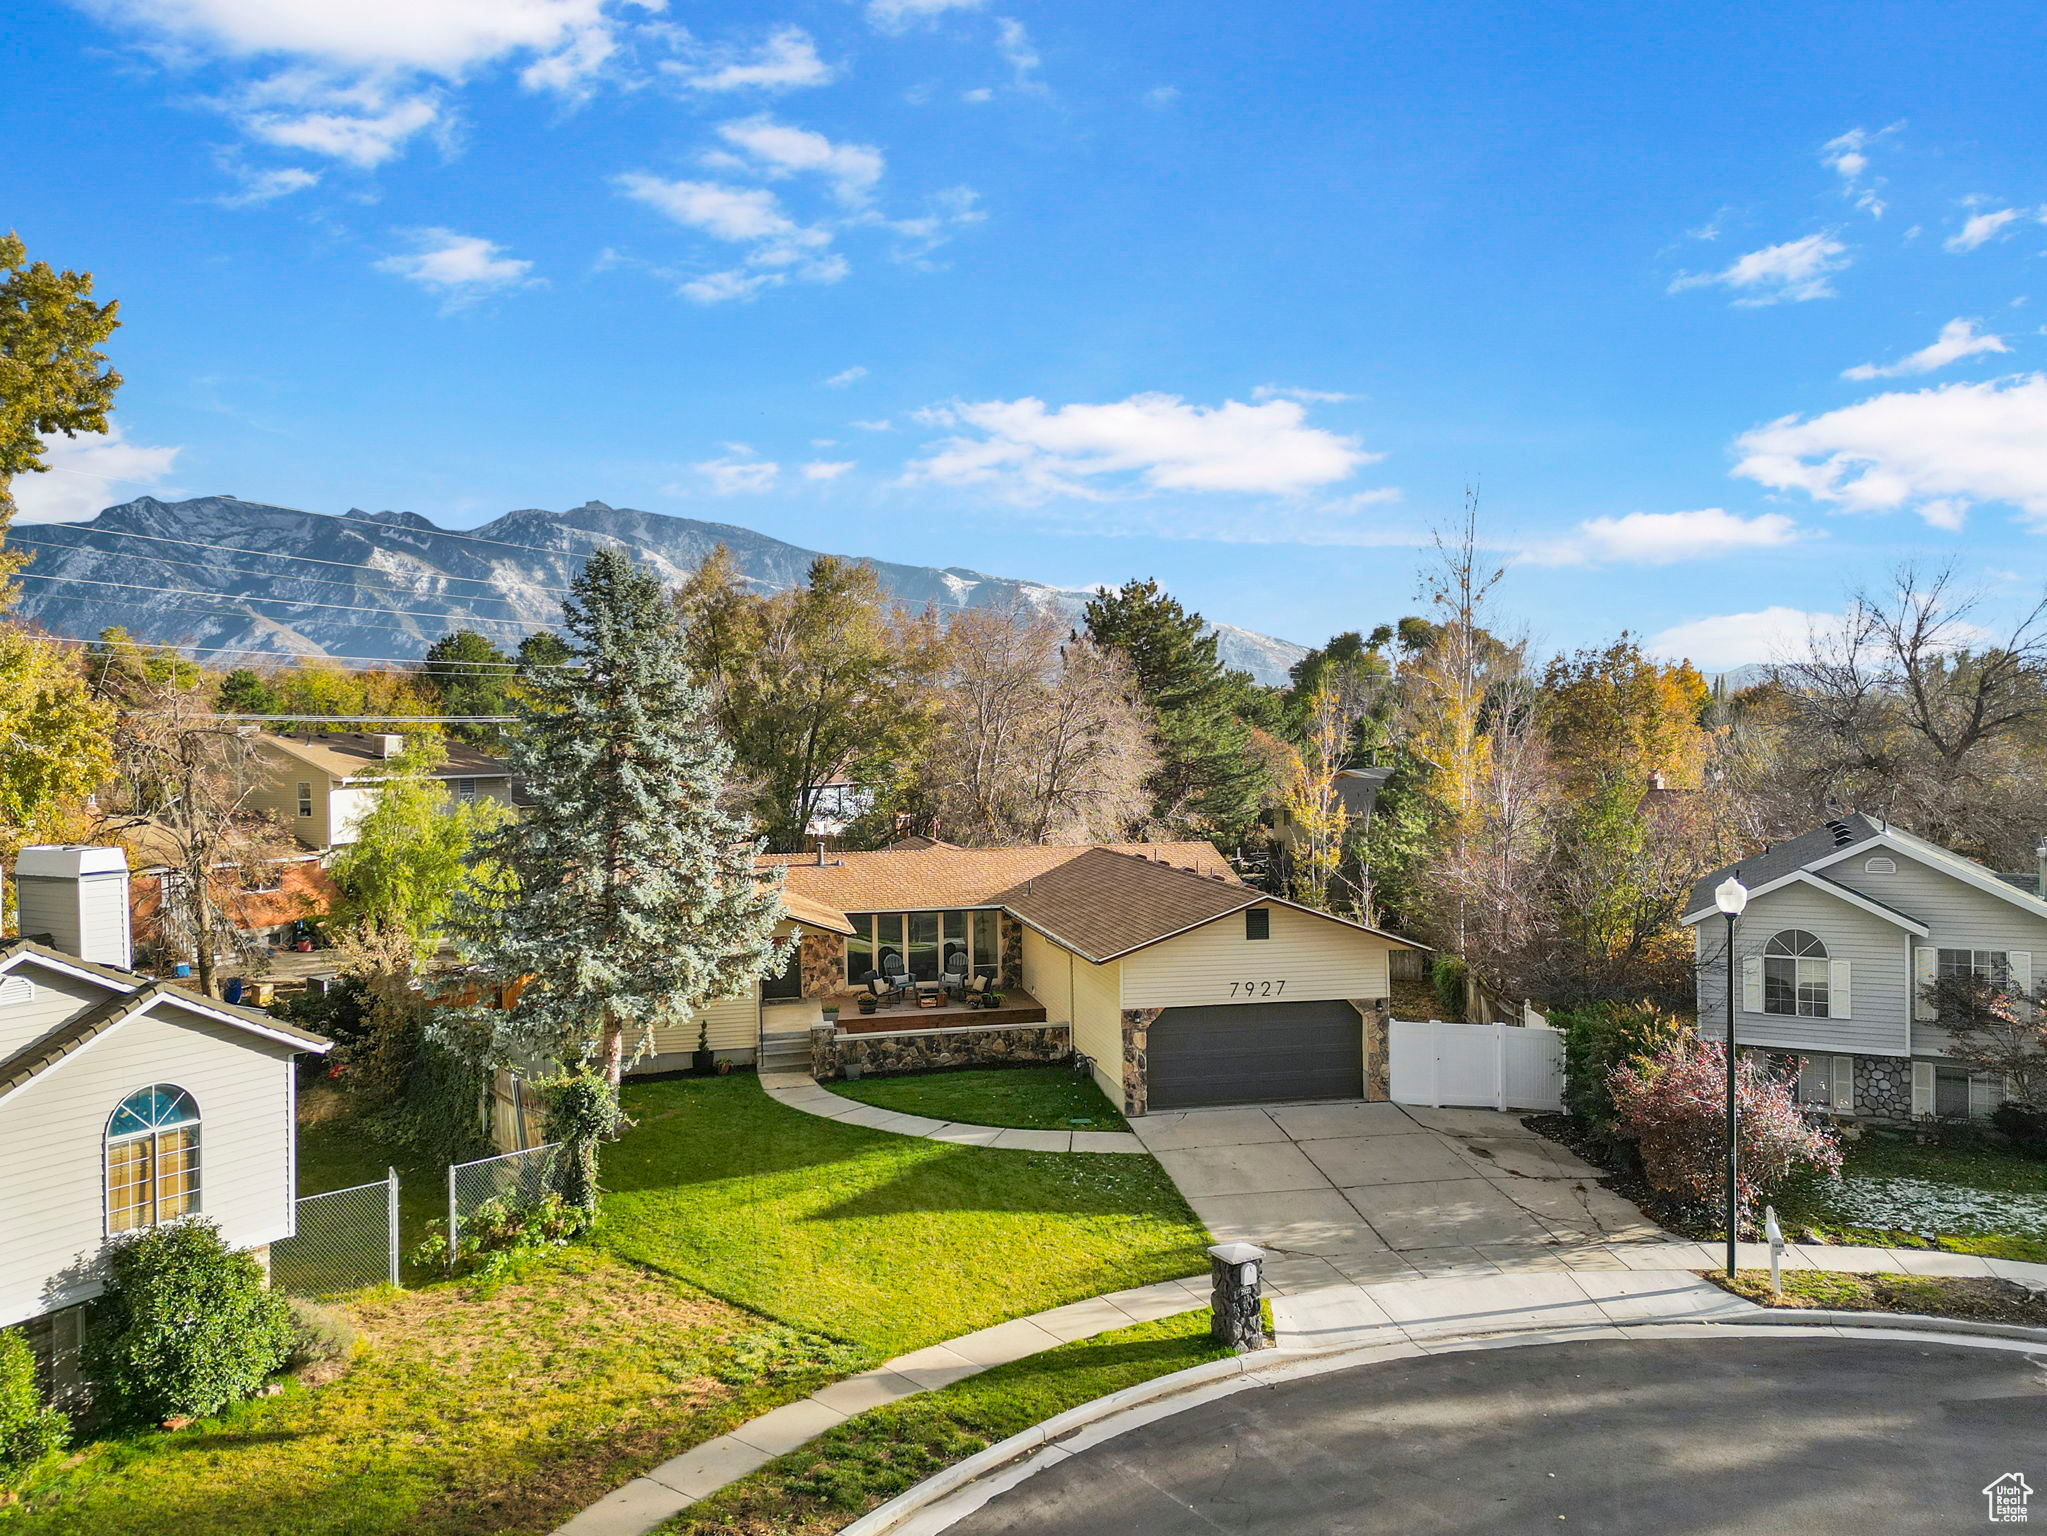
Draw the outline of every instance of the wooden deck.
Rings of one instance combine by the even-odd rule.
[[[931,1007],[920,1006],[913,1000],[883,1003],[874,1014],[861,1014],[850,997],[842,1001],[838,1023],[842,1033],[871,1033],[1037,1023],[1046,1022],[1046,1009],[1030,994],[1015,985],[1002,988],[1003,1006],[993,1009],[973,1008],[959,1002],[947,1001]]]

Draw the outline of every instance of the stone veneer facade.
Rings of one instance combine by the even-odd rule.
[[[806,998],[828,998],[845,992],[849,989],[845,978],[846,948],[844,936],[837,933],[806,930],[802,935],[799,947],[799,971],[802,996]]]
[[[1854,1061],[1854,1114],[1859,1118],[1909,1125],[1912,1119],[1912,1059],[1907,1057],[1855,1056]]]
[[[998,931],[1000,939],[999,972],[997,979],[998,985],[1021,986],[1023,974],[1023,925],[1005,911],[998,915]]]
[[[1052,1064],[1067,1060],[1072,1052],[1070,1029],[1064,1024],[978,1026],[879,1033],[846,1033],[829,1026],[814,1027],[811,1032],[812,1073],[819,1082],[843,1079],[848,1063],[858,1063],[864,1077],[906,1074],[951,1068]]]
[[[1141,1116],[1148,1112],[1148,1029],[1163,1010],[1154,1009],[1125,1009],[1121,1011],[1123,1050],[1122,1075],[1124,1103],[1122,1107],[1126,1116]]]
[[[1351,999],[1364,1020],[1364,1096],[1367,1101],[1381,1102],[1390,1101],[1390,1003],[1387,999]]]

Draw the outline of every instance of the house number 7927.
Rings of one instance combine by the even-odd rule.
[[[1276,997],[1282,995],[1286,984],[1284,980],[1263,980],[1261,981],[1234,981],[1230,983],[1230,993],[1231,997]]]

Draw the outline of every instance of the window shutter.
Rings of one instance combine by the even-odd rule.
[[[1851,963],[1845,959],[1834,959],[1829,961],[1829,1017],[1843,1019],[1851,1017]]]
[[[1935,984],[1938,950],[1930,946],[1920,946],[1913,951],[1914,963],[1913,1016],[1917,1021],[1931,1021],[1936,1018],[1936,1010],[1926,995],[1926,989]],[[1931,1113],[1929,1097],[1929,1108],[1924,1112]]]
[[[1762,961],[1760,956],[1749,956],[1742,961],[1742,1010],[1749,1013],[1760,1013],[1763,1009],[1763,992]]]
[[[1935,1065],[1930,1062],[1914,1061],[1912,1067],[1911,1111],[1915,1117],[1933,1115],[1935,1107]]]
[[[1831,1106],[1836,1113],[1850,1113],[1854,1107],[1853,1087],[1854,1067],[1854,1057],[1845,1055],[1837,1055],[1832,1058],[1832,1083]]]
[[[2032,960],[2030,951],[2009,951],[2006,956],[2009,984],[2013,992],[2023,997],[2030,995],[2032,984]]]

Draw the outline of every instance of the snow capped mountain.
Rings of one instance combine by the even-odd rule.
[[[506,645],[557,620],[561,593],[591,548],[620,543],[667,581],[679,584],[717,544],[726,544],[744,577],[766,589],[799,584],[816,553],[741,527],[591,503],[562,512],[519,509],[473,530],[447,530],[414,513],[353,511],[338,518],[221,495],[168,503],[147,497],[105,509],[89,522],[19,527],[8,540],[33,556],[15,613],[63,636],[87,637],[118,624],[141,640],[292,655],[412,659],[449,628],[470,627]],[[1076,619],[1089,594],[960,568],[941,569],[866,559],[890,594],[908,606],[954,609],[1024,600]],[[1265,682],[1282,682],[1304,647],[1239,628],[1214,624],[1223,661]]]

